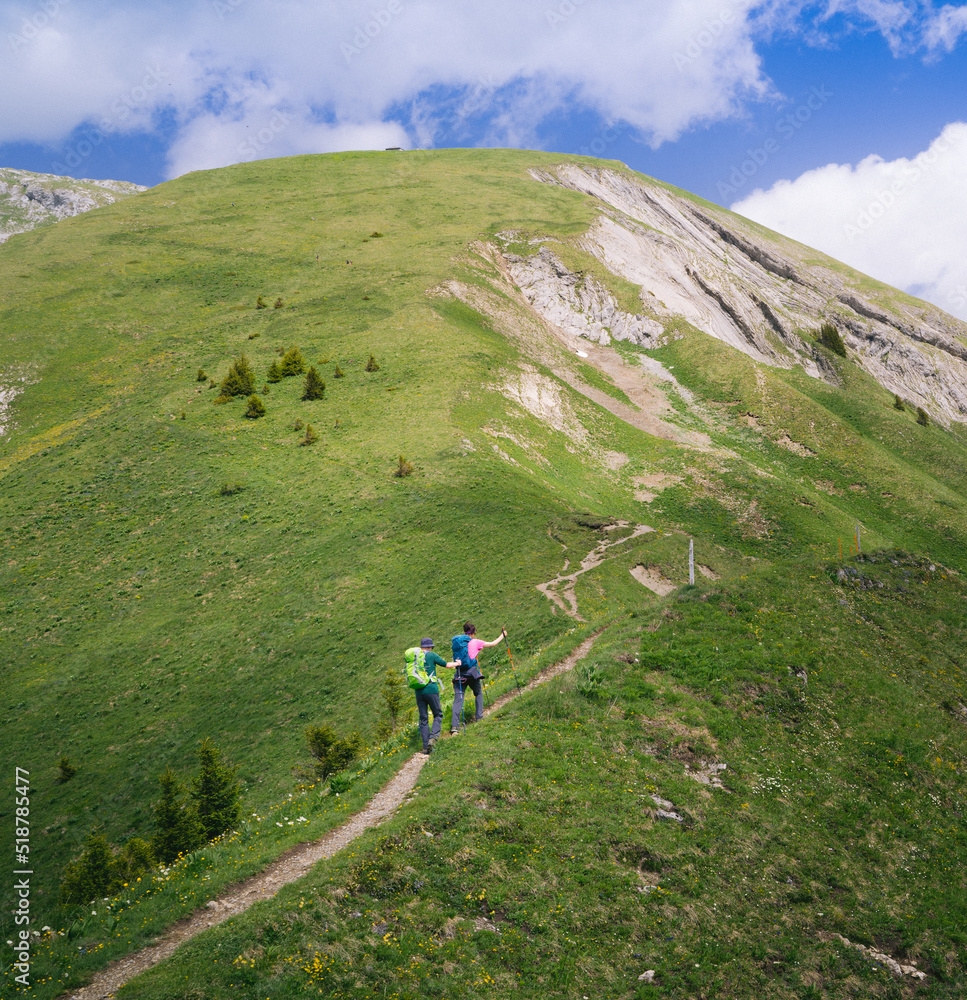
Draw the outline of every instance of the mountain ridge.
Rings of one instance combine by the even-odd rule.
[[[875,378],[835,296],[791,287],[814,267],[865,309],[920,328],[923,305],[772,235],[753,243],[754,226],[613,163],[527,151],[450,150],[301,156],[193,174],[0,246],[0,340],[7,432],[0,440],[0,634],[7,674],[0,699],[4,754],[31,776],[31,916],[42,935],[33,944],[34,996],[46,1000],[76,984],[363,804],[419,743],[405,704],[395,731],[382,691],[405,649],[429,634],[440,648],[470,617],[486,637],[506,626],[510,641],[483,653],[488,700],[515,689],[605,629],[578,667],[434,748],[412,798],[384,828],[126,986],[128,997],[349,994],[670,997],[805,998],[842,993],[898,998],[911,991],[877,955],[924,973],[917,996],[951,1000],[967,987],[963,607],[967,554],[967,434],[959,419],[922,422]],[[239,769],[245,818],[235,832],[92,907],[58,905],[59,875],[95,831],[116,847],[152,834],[160,773],[186,774],[206,737]],[[370,749],[330,787],[312,782],[304,729],[317,724],[361,734]],[[244,353],[264,414],[219,390]],[[322,399],[305,399],[304,373],[274,380],[293,346],[326,383]],[[814,343],[814,329],[836,312],[847,356]],[[931,372],[946,353],[914,343]]]

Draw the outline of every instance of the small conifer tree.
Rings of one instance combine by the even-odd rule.
[[[270,367],[267,376],[267,381],[270,383],[276,383],[282,380],[283,376],[281,363],[278,361],[274,361]]]
[[[262,294],[257,297],[256,309],[263,309],[267,308],[267,304],[264,300]]]
[[[139,837],[135,837],[128,841],[114,859],[114,867],[117,878],[122,882],[132,882],[155,866],[156,860],[150,843]]]
[[[281,362],[281,372],[284,377],[295,376],[301,374],[305,371],[305,361],[298,347],[293,346],[286,351],[283,356]]]
[[[197,374],[196,380],[199,382],[204,382],[209,378],[203,369],[199,368]]]
[[[248,398],[248,405],[244,415],[247,419],[257,419],[265,415],[266,409],[262,401],[258,396],[253,394]]]
[[[373,372],[378,371],[380,366],[377,363],[373,354],[370,354],[368,361],[364,369],[368,372]]]
[[[338,364],[335,365],[333,376],[335,378],[340,378],[344,377],[344,373]]]
[[[901,411],[905,411],[905,406],[901,397],[896,393],[893,405],[894,409]]]
[[[930,422],[929,416],[925,410],[919,406],[917,408],[917,423],[922,426],[929,426]]]
[[[283,308],[284,303],[282,297],[278,297],[274,305],[274,308],[277,309]]]
[[[382,688],[382,692],[392,723],[391,729],[395,730],[399,716],[403,708],[407,689],[404,685],[404,679],[399,670],[388,667],[385,673]]]
[[[168,768],[159,778],[162,790],[162,798],[155,806],[154,813],[156,833],[151,843],[154,854],[162,863],[171,864],[180,854],[190,852],[202,844],[204,833],[193,804],[183,798],[181,786],[175,774]]]
[[[301,398],[307,401],[317,400],[323,398],[325,388],[325,384],[320,377],[315,366],[311,366],[306,374],[304,386],[304,391]]]
[[[838,331],[834,325],[828,322],[824,322],[821,326],[818,337],[820,343],[837,354],[845,358],[847,355],[846,347]]]
[[[319,727],[307,727],[305,731],[308,747],[317,762],[315,766],[317,776],[324,779],[346,767],[361,754],[364,748],[363,739],[357,731],[341,739],[330,725]]]
[[[254,390],[254,375],[247,358],[243,352],[232,364],[220,387],[222,396],[232,397],[252,394]]]
[[[108,842],[104,836],[91,834],[86,841],[81,856],[67,865],[65,869],[60,890],[60,903],[65,904],[81,904],[110,895],[116,887],[118,881],[114,866],[114,855]]]
[[[211,840],[230,829],[237,823],[240,812],[240,790],[235,769],[222,763],[220,752],[206,739],[197,752],[201,767],[200,775],[192,781],[191,797],[195,803],[196,811],[206,840]]]
[[[305,430],[305,435],[299,442],[299,446],[307,446],[313,444],[319,439],[311,424],[307,424]]]
[[[401,478],[411,475],[414,470],[412,464],[405,460],[404,456],[399,455],[398,465],[394,473],[395,476]]]
[[[60,757],[58,765],[59,770],[58,783],[65,783],[77,774],[77,768],[66,755]]]

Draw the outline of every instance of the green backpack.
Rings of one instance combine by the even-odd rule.
[[[433,680],[426,670],[424,665],[425,657],[425,651],[419,647],[413,647],[406,650],[404,654],[405,662],[405,671],[409,688],[415,690],[419,690],[430,684]]]

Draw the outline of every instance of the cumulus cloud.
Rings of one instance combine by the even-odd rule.
[[[47,1],[42,7],[26,0],[11,0],[0,11],[0,35],[9,47],[0,61],[0,92],[25,96],[0,103],[0,142],[64,143],[79,126],[116,131],[147,130],[162,117],[178,131],[170,161],[172,171],[238,156],[237,124],[266,111],[290,118],[284,137],[274,148],[304,149],[337,137],[390,136],[398,142],[402,125],[412,142],[430,145],[473,117],[490,143],[527,144],[547,116],[577,107],[625,124],[653,145],[673,139],[696,123],[726,118],[771,92],[754,45],[751,15],[756,0],[739,0],[724,8],[720,0],[550,0],[540,3],[494,0],[487,4],[461,4],[446,0],[356,0],[322,4],[312,0],[212,0],[206,3],[172,0],[164,5],[133,6],[131,0]],[[276,103],[254,110],[252,89],[259,85]],[[141,82],[150,71],[163,81],[148,89]]]
[[[967,233],[961,209],[967,202],[967,123],[950,123],[927,149],[912,157],[886,161],[874,154],[853,165],[830,164],[807,172],[794,180],[782,180],[767,191],[759,190],[730,206],[734,211],[819,250],[878,279],[925,299],[967,321]]]

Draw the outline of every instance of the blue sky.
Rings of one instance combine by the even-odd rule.
[[[613,159],[735,209],[967,319],[967,5],[899,0],[827,0],[817,3],[740,0],[491,0],[486,4],[446,0],[167,0],[147,6],[125,0],[4,0],[0,14],[0,166],[153,185],[190,170],[296,153],[384,147],[515,146],[587,153]]]

